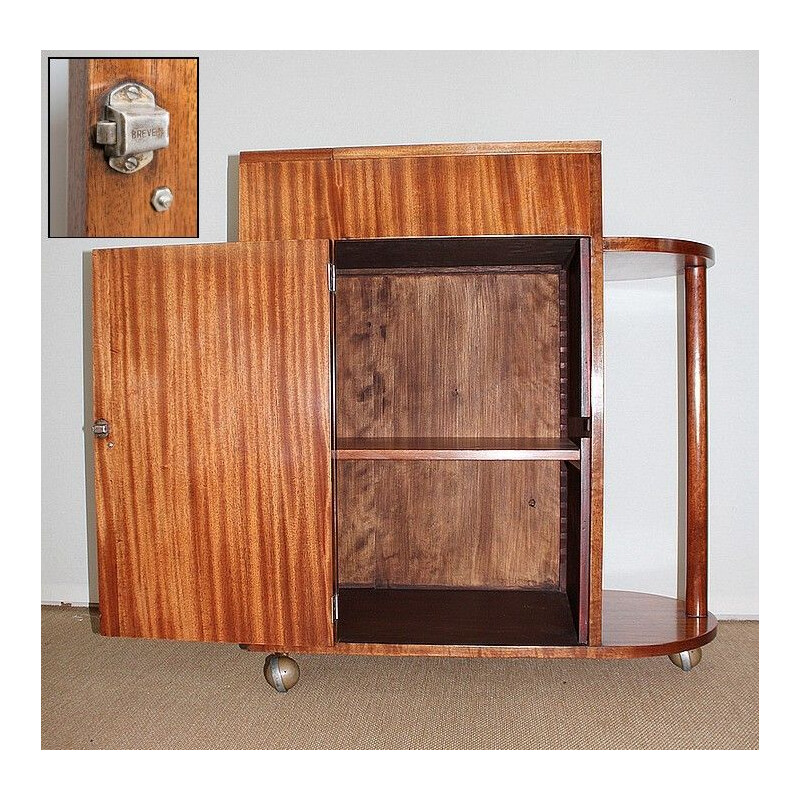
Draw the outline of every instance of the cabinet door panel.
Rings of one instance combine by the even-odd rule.
[[[94,251],[94,326],[95,416],[110,421],[110,437],[96,441],[96,479],[102,631],[112,635],[284,645],[331,645],[333,640],[330,606],[332,591],[329,308],[327,279],[328,241],[310,241],[141,248]]]

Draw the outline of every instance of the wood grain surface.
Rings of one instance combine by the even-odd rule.
[[[106,453],[110,440],[99,439],[94,441],[95,461],[95,509],[97,524],[98,592],[99,607],[103,610],[100,625],[102,633],[112,636],[120,634],[117,570],[117,534],[114,519],[115,508],[113,476]],[[114,298],[112,284],[113,275],[110,269],[99,267],[98,254],[93,254],[92,340],[93,415],[95,420],[111,418],[113,410],[112,380],[112,318]]]
[[[373,146],[281,150],[241,152],[240,157],[241,162],[247,164],[261,163],[265,161],[334,158],[361,158],[412,157],[452,155],[488,155],[511,154],[556,153],[599,153],[601,149],[601,142],[588,140],[583,141],[505,142],[471,143],[451,143]]]
[[[603,239],[606,281],[635,280],[664,277],[683,274],[686,269],[695,266],[704,266],[709,268],[714,264],[715,256],[714,249],[708,245],[692,241],[663,238],[641,237],[607,237]]]
[[[523,144],[426,146],[422,145],[379,148],[241,154],[240,160],[240,237],[245,238],[279,238],[296,235],[297,217],[316,220],[316,235],[339,239],[399,236],[520,235],[583,235],[592,239],[585,248],[590,260],[588,356],[591,444],[586,466],[591,470],[590,551],[588,555],[589,643],[600,645],[602,633],[603,450],[603,252],[601,155],[598,143],[552,143],[538,148]],[[284,191],[293,199],[292,214],[264,213],[268,197]],[[303,175],[308,174],[308,160],[317,165],[318,173],[310,190]],[[284,161],[281,171],[268,165]],[[276,174],[289,188],[276,185]]]
[[[93,58],[70,60],[68,200],[68,237],[198,237],[198,63],[196,58]],[[122,174],[109,167],[102,147],[94,143],[95,126],[101,114],[104,98],[108,91],[124,81],[137,81],[155,93],[156,103],[170,113],[169,147],[154,152],[152,163],[133,174]],[[154,188],[166,186],[172,190],[174,201],[168,211],[158,213],[150,203]]]
[[[239,209],[239,241],[298,239],[335,239],[340,237],[338,194],[329,153],[318,158],[309,158],[300,151],[298,158],[251,162],[240,162]]]
[[[67,165],[67,237],[84,237],[89,235],[87,226],[89,181],[88,174],[89,164],[95,162],[88,156],[94,147],[95,129],[99,105],[96,99],[90,106],[89,99],[89,70],[90,60],[83,58],[69,59],[68,90],[68,142]],[[98,147],[99,153],[103,154],[103,148]]]
[[[337,183],[341,188],[341,235],[349,238],[408,236],[458,236],[504,234],[590,234],[589,175],[590,154],[577,154],[461,156],[342,159],[335,161]]]
[[[661,656],[708,645],[717,635],[717,620],[712,614],[702,618],[687,617],[684,603],[673,598],[633,592],[606,590],[603,594],[603,639],[598,645],[582,646],[531,646],[499,647],[338,643],[329,647],[295,648],[294,652],[323,653],[347,655],[485,657],[514,658],[572,658],[605,659],[636,658]],[[277,648],[271,643],[253,643],[248,645],[248,650],[270,652]]]
[[[385,438],[345,439],[339,438],[333,455],[336,460],[552,460],[580,461],[579,447],[569,439],[518,438]]]
[[[398,147],[240,153],[239,196],[239,235],[241,240],[269,240],[310,237],[341,239],[398,236],[443,236],[505,234],[563,235],[581,234],[599,237],[595,247],[602,251],[602,228],[596,228],[600,191],[592,185],[599,177],[599,146],[595,143],[555,143],[488,145],[406,146]]]
[[[686,355],[687,439],[686,597],[686,614],[693,617],[704,617],[707,613],[708,515],[708,447],[707,392],[706,267],[686,267],[685,276]]]
[[[95,322],[95,414],[110,420],[111,437],[96,441],[102,632],[130,636],[229,642],[267,640],[286,645],[332,645],[332,495],[330,470],[328,241],[309,241],[100,250],[94,252]]]
[[[686,266],[713,266],[715,259],[715,250],[708,245],[694,241],[659,237],[603,237],[603,251],[610,252],[667,253],[680,255],[686,257]]]
[[[429,156],[438,157],[450,155],[507,155],[553,153],[600,153],[601,144],[599,141],[542,141],[537,142],[496,142],[474,143],[447,143],[341,148],[335,150],[336,158],[351,159],[399,157],[418,157]]]
[[[345,272],[337,274],[336,307],[336,416],[337,438],[449,437],[560,438],[560,394],[558,278],[557,274],[352,276]]]
[[[604,270],[602,239],[602,197],[601,160],[599,154],[591,156],[590,167],[589,197],[591,242],[581,242],[581,261],[585,266],[588,261],[589,285],[587,300],[590,310],[585,322],[590,327],[587,343],[589,362],[586,366],[589,376],[589,413],[591,434],[589,452],[582,462],[590,471],[590,508],[588,514],[589,538],[588,569],[588,636],[590,645],[598,645],[602,643],[603,609],[603,570],[602,566],[604,519]]]
[[[338,585],[386,587],[418,586],[504,588],[558,588],[560,555],[560,468],[558,462],[528,461],[339,461],[337,467]]]

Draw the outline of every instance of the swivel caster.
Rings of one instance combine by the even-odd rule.
[[[702,649],[698,648],[692,650],[669,654],[669,658],[676,666],[680,667],[683,671],[688,672],[700,662],[702,658]]]
[[[276,653],[267,657],[264,668],[264,672],[265,678],[269,685],[275,689],[278,693],[286,693],[299,681],[299,665],[291,658],[285,654]]]

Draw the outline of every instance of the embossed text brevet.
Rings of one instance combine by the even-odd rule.
[[[111,90],[105,98],[102,115],[96,126],[96,142],[105,146],[105,154],[112,169],[128,174],[138,171],[151,162],[155,150],[166,148],[169,143],[169,112],[157,105],[154,94],[142,85],[134,83],[124,83]]]

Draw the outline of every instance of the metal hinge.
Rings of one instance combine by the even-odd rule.
[[[331,600],[332,610],[332,617],[334,621],[337,621],[339,617],[338,600],[338,593],[333,595]]]
[[[335,293],[336,289],[336,278],[335,267],[333,263],[328,263],[327,267],[328,273],[328,285],[330,293]]]
[[[101,119],[96,123],[95,138],[97,143],[105,146],[105,153],[110,167],[119,172],[130,174],[139,170],[152,161],[154,151],[169,146],[169,112],[157,105],[154,94],[140,83],[128,82],[113,88],[105,98]]]

